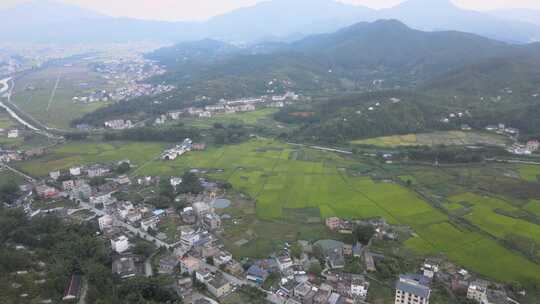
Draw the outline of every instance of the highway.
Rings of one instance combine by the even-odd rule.
[[[21,118],[21,117],[5,104],[1,101],[0,102],[0,107],[4,108],[8,113],[8,114],[20,123],[32,130],[35,131],[39,131],[39,129],[35,127],[26,121]],[[2,87],[0,90],[0,95],[6,95],[7,97],[7,103],[10,103],[11,95],[11,90],[9,86],[9,82],[13,80],[12,79],[11,77],[0,80],[0,85],[1,83]]]

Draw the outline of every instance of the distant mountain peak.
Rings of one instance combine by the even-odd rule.
[[[424,10],[438,10],[459,9],[451,0],[408,0],[398,5],[397,8],[415,9]]]

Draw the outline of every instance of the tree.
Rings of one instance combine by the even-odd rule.
[[[199,179],[195,174],[190,172],[186,172],[183,176],[182,178],[182,182],[178,187],[178,192],[181,193],[187,193],[198,194],[203,192],[204,188],[203,188]]]
[[[95,177],[91,179],[90,178],[89,185],[93,187],[97,187],[103,185],[107,182],[105,177]]]
[[[316,263],[312,263],[308,270],[308,272],[314,274],[318,276],[321,274],[322,270],[322,268],[320,264]]]
[[[369,225],[360,225],[356,227],[355,228],[353,234],[355,240],[363,244],[363,245],[367,245],[375,233],[375,228]]]
[[[206,258],[206,263],[213,266],[215,264],[214,262],[214,258],[210,256]]]
[[[292,244],[290,249],[291,255],[293,258],[298,259],[301,257],[303,251],[302,248],[298,242],[296,242]]]
[[[118,174],[124,174],[128,172],[131,168],[130,164],[127,162],[122,162],[121,164],[116,167],[115,172]]]
[[[169,180],[170,179],[161,179],[159,183],[159,195],[162,196],[169,198],[171,200],[175,198],[175,193],[174,189]]]
[[[10,202],[15,199],[17,194],[19,190],[17,185],[14,181],[10,181],[7,183],[3,184],[0,188],[0,203],[5,202]]]
[[[153,245],[152,244],[145,241],[137,241],[134,248],[134,253],[140,255],[141,255],[147,258],[148,257],[153,253],[155,249]]]

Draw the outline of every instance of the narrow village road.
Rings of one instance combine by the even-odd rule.
[[[83,277],[82,280],[82,284],[80,296],[78,303],[79,304],[86,304],[86,297],[88,289],[88,282],[87,278]]]

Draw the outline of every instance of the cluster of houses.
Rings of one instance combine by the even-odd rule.
[[[79,166],[72,167],[67,170],[58,170],[49,172],[49,179],[32,186],[35,193],[40,199],[45,200],[59,198],[63,198],[75,201],[88,201],[94,205],[107,205],[113,203],[115,200],[112,194],[120,188],[131,183],[128,177],[124,175],[113,177],[111,173],[113,169],[113,165],[102,165],[96,164],[87,167]],[[106,183],[101,185],[95,186],[90,186],[90,180],[99,177],[108,177]],[[130,161],[126,160],[118,163],[119,164]]]
[[[201,151],[205,149],[206,145],[203,143],[193,143],[191,139],[187,138],[181,143],[172,148],[168,149],[167,149],[162,153],[161,158],[164,160],[174,160],[179,157],[190,151],[194,150],[197,151]]]
[[[175,87],[171,85],[155,85],[141,82],[152,77],[164,74],[167,71],[153,62],[140,58],[128,58],[126,59],[115,59],[104,62],[96,66],[94,70],[99,73],[111,84],[117,86],[121,83],[120,87],[113,91],[107,92],[103,95],[108,100],[99,99],[98,96],[94,96],[95,101],[101,101],[114,100],[112,101],[126,100],[143,96],[152,96],[172,91]],[[91,99],[92,95],[86,97]]]
[[[12,139],[19,138],[21,133],[20,130],[16,129],[12,129],[8,130],[0,129],[0,134],[4,134],[8,139]]]
[[[467,116],[471,116],[469,112],[467,111],[463,112],[453,112],[446,115],[440,120],[443,123],[449,123],[453,121],[454,120],[461,119]]]
[[[272,289],[272,294],[270,298],[274,299],[276,303],[325,303],[364,303],[367,299],[370,283],[366,276],[376,271],[375,260],[384,257],[378,254],[370,252],[369,245],[364,245],[358,242],[347,244],[340,241],[326,239],[310,243],[306,241],[299,241],[302,253],[294,258],[290,246],[286,243],[284,248],[268,258],[254,261],[246,271],[246,279],[257,285],[262,285],[272,276],[279,278],[278,286]],[[357,225],[372,225],[376,233],[373,237],[380,238],[387,236],[397,238],[391,231],[391,227],[382,219],[375,219],[363,221],[349,221],[333,217],[326,220],[327,227],[334,232],[342,234],[352,234]],[[360,268],[364,269],[363,273],[349,273],[345,270],[347,262],[352,263],[358,263]],[[324,270],[318,278],[316,274],[310,272],[313,264],[324,264]]]
[[[535,152],[537,152],[540,146],[540,142],[537,140],[529,140],[525,145],[517,143],[514,144],[510,147],[508,149],[509,152],[516,155],[530,155],[534,153]]]
[[[299,100],[300,96],[292,92],[288,92],[282,95],[268,96],[263,96],[255,98],[248,98],[236,100],[221,100],[216,104],[203,107],[192,107],[181,110],[168,112],[168,113],[157,118],[155,122],[157,124],[162,124],[169,119],[174,120],[178,120],[184,116],[189,116],[203,118],[210,118],[216,115],[223,114],[229,114],[255,111],[259,105],[270,108],[282,108],[288,103]]]
[[[141,237],[148,239],[146,234],[158,235],[154,240],[158,247],[165,247],[170,250],[160,255],[157,272],[161,274],[175,276],[177,282],[175,286],[177,292],[185,298],[190,298],[195,291],[192,278],[196,278],[197,282],[205,285],[208,292],[216,298],[220,298],[230,293],[240,280],[230,278],[243,276],[244,271],[241,264],[234,260],[232,254],[223,248],[223,244],[213,233],[221,229],[221,217],[216,214],[212,205],[214,195],[203,195],[200,201],[191,203],[178,213],[173,207],[166,210],[150,209],[145,206],[135,206],[129,202],[116,202],[105,209],[106,214],[98,218],[99,227],[105,237],[110,240],[111,247],[115,254],[113,258],[112,271],[121,278],[125,279],[145,274],[144,259],[134,253],[132,240]],[[169,240],[167,244],[159,232],[159,224],[168,218],[174,218],[179,221],[178,229],[180,232],[177,240]],[[126,229],[126,224],[135,229],[136,233],[131,229]]]
[[[517,138],[518,137],[520,132],[519,129],[513,128],[514,127],[509,127],[504,124],[501,123],[497,125],[489,125],[485,127],[485,131],[493,132],[501,135],[505,135],[513,138]]]
[[[8,163],[14,161],[19,161],[31,159],[31,158],[40,156],[45,154],[45,148],[41,147],[38,147],[25,150],[5,150],[0,147],[0,163]]]
[[[117,119],[115,120],[106,121],[104,124],[104,127],[107,128],[115,130],[120,130],[129,129],[134,127],[134,124],[130,121],[132,120]]]
[[[482,279],[476,278],[466,270],[459,268],[455,265],[446,261],[441,267],[441,259],[426,259],[420,268],[418,273],[405,274],[400,276],[395,285],[395,304],[429,304],[430,296],[432,292],[431,285],[436,282],[455,294],[474,302],[481,304],[520,304],[508,296],[503,286]]]

